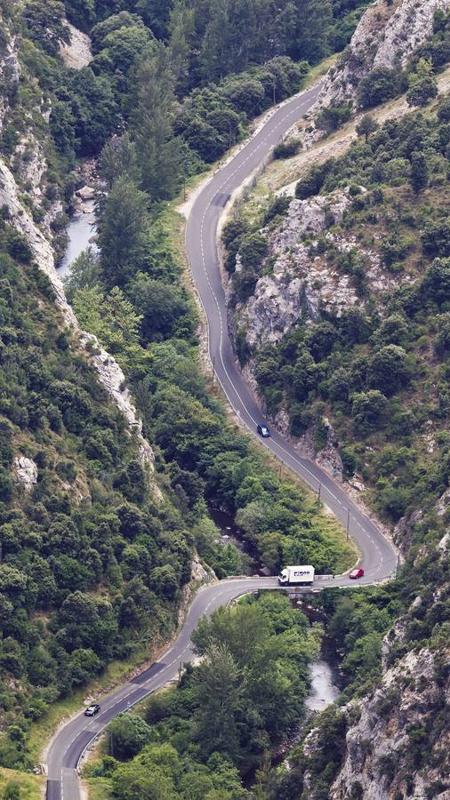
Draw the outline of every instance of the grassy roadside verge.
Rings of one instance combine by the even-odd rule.
[[[337,53],[330,56],[311,68],[305,79],[303,89],[305,90],[311,88],[314,84],[316,82],[326,74],[330,67],[334,66],[341,55],[341,53]]]
[[[16,783],[20,789],[20,796],[21,800],[41,800],[45,779],[43,776],[33,775],[0,767],[0,797],[3,797],[5,788],[10,782]]]
[[[30,730],[28,747],[35,764],[41,761],[44,749],[60,724],[80,710],[87,697],[93,697],[101,693],[105,693],[113,689],[136,669],[147,661],[152,660],[152,653],[143,648],[135,652],[127,661],[113,661],[98,678],[69,696],[53,704],[45,716],[33,723]]]

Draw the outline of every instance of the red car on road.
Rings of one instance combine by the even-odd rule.
[[[364,577],[365,573],[363,567],[358,567],[360,568],[356,568],[350,572],[349,577],[349,578],[354,579],[358,579]]]

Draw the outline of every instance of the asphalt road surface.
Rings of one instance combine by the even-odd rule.
[[[231,406],[249,430],[256,434],[256,426],[262,419],[262,413],[241,374],[234,357],[228,333],[225,296],[220,277],[217,249],[217,225],[230,196],[260,165],[293,124],[313,105],[319,91],[317,87],[294,98],[276,110],[260,130],[235,157],[216,173],[197,196],[188,220],[186,236],[186,247],[194,279],[208,322],[210,355],[218,379]],[[202,588],[195,597],[177,639],[157,663],[101,699],[101,710],[95,718],[87,718],[81,713],[60,729],[51,742],[47,758],[48,775],[47,800],[80,800],[77,766],[84,752],[112,719],[176,677],[181,666],[192,658],[191,635],[201,617],[242,595],[256,590],[277,588],[276,578],[248,578],[228,579]],[[374,523],[361,512],[338,483],[311,461],[301,457],[289,442],[274,430],[271,439],[262,441],[265,446],[314,490],[320,491],[321,498],[342,523],[358,546],[366,575],[357,585],[373,583],[393,576],[396,566],[396,552]],[[315,590],[333,586],[344,586],[354,584],[347,576],[324,576],[315,580]]]
[[[186,248],[195,284],[207,319],[209,352],[216,376],[230,404],[238,417],[256,436],[257,424],[265,421],[260,408],[241,373],[234,354],[228,332],[226,301],[220,273],[217,246],[217,227],[228,199],[257,169],[296,121],[314,104],[321,86],[317,86],[309,91],[297,96],[277,110],[260,130],[235,157],[214,175],[195,200],[188,220],[186,234]],[[392,545],[373,522],[359,509],[339,483],[312,461],[299,455],[295,448],[279,433],[273,429],[271,438],[260,440],[272,453],[298,475],[316,492],[341,522],[359,548],[366,573],[372,581],[382,580],[392,575],[396,566],[396,554]]]

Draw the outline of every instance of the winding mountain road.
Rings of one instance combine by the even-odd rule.
[[[290,128],[314,103],[320,87],[316,87],[295,97],[275,110],[249,142],[224,166],[217,171],[197,195],[187,222],[186,248],[194,279],[208,323],[210,357],[218,380],[232,408],[244,424],[254,433],[261,418],[261,412],[236,363],[228,334],[225,294],[221,281],[217,245],[217,228],[228,199],[253,173]],[[89,719],[81,713],[70,721],[56,733],[49,747],[47,758],[47,800],[79,800],[80,794],[77,766],[84,752],[113,718],[175,678],[181,665],[192,658],[191,635],[201,617],[242,595],[256,590],[277,588],[276,578],[254,578],[229,579],[203,587],[195,596],[176,640],[159,661],[103,698],[99,715]],[[352,501],[341,486],[317,465],[299,455],[294,447],[274,430],[271,438],[262,443],[316,492],[320,490],[321,498],[345,527],[358,546],[365,569],[365,576],[357,585],[370,584],[390,577],[395,573],[397,557],[393,547],[380,530]],[[318,577],[314,589],[352,585],[347,575]]]

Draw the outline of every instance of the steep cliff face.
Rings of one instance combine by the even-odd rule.
[[[393,800],[400,797],[419,798],[428,797],[441,800],[447,800],[449,796],[446,779],[450,769],[449,751],[450,733],[445,726],[445,706],[450,696],[450,679],[442,675],[442,661],[450,658],[450,649],[437,655],[427,647],[415,652],[409,652],[393,668],[385,670],[380,686],[373,695],[359,707],[360,715],[359,721],[350,727],[346,736],[346,754],[344,764],[330,791],[331,800],[343,800],[358,795],[366,800]]]
[[[63,209],[57,190],[51,203],[44,203],[49,186],[48,169],[44,151],[47,140],[46,126],[51,108],[48,99],[40,96],[35,112],[40,121],[41,139],[37,140],[35,128],[30,117],[30,124],[8,157],[8,163],[0,154],[0,206],[7,208],[10,221],[25,238],[32,251],[35,262],[50,280],[55,292],[56,303],[62,314],[66,325],[75,332],[77,344],[86,359],[95,368],[100,382],[124,416],[130,429],[137,438],[142,462],[149,471],[153,473],[154,457],[151,446],[142,434],[142,422],[139,417],[126,384],[124,373],[113,357],[104,350],[95,337],[81,330],[74,313],[66,300],[62,283],[55,270],[54,237],[52,225]],[[21,73],[18,39],[10,34],[6,21],[1,21],[4,41],[0,58],[0,76],[4,78],[4,88],[0,96],[0,128],[11,112],[10,100],[14,97]],[[42,211],[39,215],[31,213],[24,201],[26,195],[33,208]],[[83,62],[89,57],[87,43],[83,38]],[[40,217],[40,222],[36,222],[36,216]],[[155,486],[155,493],[160,494]],[[73,50],[69,50],[74,58]]]
[[[269,229],[262,229],[262,234],[267,237],[268,254],[261,267],[262,277],[258,279],[251,297],[244,303],[237,303],[235,312],[236,326],[244,333],[247,345],[251,349],[270,343],[277,343],[302,319],[318,320],[325,314],[339,317],[344,310],[357,306],[363,308],[367,301],[358,291],[350,272],[346,273],[336,264],[330,264],[325,252],[332,247],[337,258],[351,258],[364,264],[365,277],[374,295],[382,294],[402,282],[408,282],[408,276],[393,277],[384,266],[375,247],[365,246],[353,233],[335,229],[352,205],[352,197],[348,187],[323,196],[319,196],[306,200],[293,200],[281,222]],[[362,198],[366,192],[365,187],[357,187]],[[241,267],[239,260],[235,271],[239,274]]]
[[[350,647],[348,694],[359,698],[319,718],[269,796],[306,800],[450,800],[449,723],[450,682],[449,617],[449,471],[444,465],[450,411],[442,409],[442,394],[448,389],[448,349],[438,331],[448,317],[448,287],[440,298],[424,292],[430,273],[449,267],[450,247],[439,240],[438,231],[448,230],[448,138],[442,127],[450,121],[449,102],[445,97],[422,115],[409,113],[349,142],[327,166],[302,173],[296,200],[283,199],[281,192],[251,235],[265,238],[264,258],[252,273],[247,257],[248,231],[244,233],[231,280],[231,297],[239,356],[254,388],[261,395],[276,426],[288,434],[335,475],[341,475],[359,495],[368,487],[365,497],[388,524],[406,562],[398,581],[372,598],[376,606],[390,591],[404,610],[383,640],[381,662],[365,685],[349,688],[355,674],[362,675],[366,656],[375,665],[378,659],[370,641],[357,642],[358,616],[351,617],[351,600],[345,608],[351,630],[337,649],[344,664]],[[326,79],[319,105],[350,103],[357,109],[359,83],[375,68],[403,68],[432,32],[434,11],[450,9],[450,2],[376,2],[367,10],[342,60]],[[257,201],[245,208],[237,222],[254,224]],[[303,133],[306,148],[324,133],[312,126]],[[409,366],[395,387],[388,380],[396,375],[401,361]]]
[[[448,800],[450,793],[450,731],[448,723],[448,709],[450,701],[450,650],[445,632],[446,624],[445,602],[449,594],[448,569],[449,543],[447,533],[437,545],[435,556],[436,572],[445,578],[430,591],[417,595],[408,610],[384,639],[382,660],[383,674],[379,685],[375,691],[361,702],[353,703],[346,708],[349,725],[346,735],[344,760],[330,791],[331,800],[345,800],[350,797],[360,797],[366,800],[398,800],[402,798],[432,798],[436,800]],[[414,645],[418,626],[424,621],[430,620],[433,632],[426,646]],[[416,559],[416,569],[427,571],[426,563],[432,553],[424,547]],[[403,651],[407,651],[401,658],[397,655]]]
[[[434,16],[437,11],[447,11],[450,7],[449,0],[399,0],[389,3],[384,0],[376,0],[363,15],[348,46],[340,58],[336,66],[329,70],[315,108],[310,113],[310,117],[314,118],[321,107],[351,103],[356,108],[358,91],[361,81],[374,70],[380,68],[392,70],[405,68],[414,54],[432,35]],[[320,126],[312,129],[305,135],[305,145],[320,137]]]

